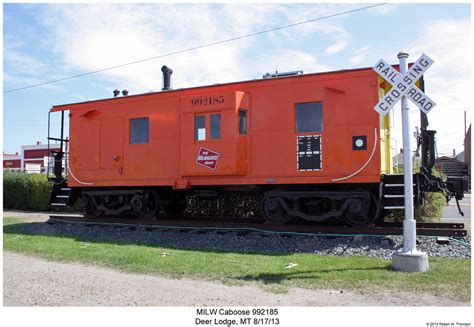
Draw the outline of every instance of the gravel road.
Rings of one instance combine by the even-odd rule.
[[[228,286],[218,282],[199,281],[190,279],[169,279],[152,275],[129,274],[106,268],[79,264],[52,262],[5,251],[3,255],[4,263],[4,306],[11,306],[465,306],[470,304],[428,294],[387,291],[376,293],[361,293],[343,290],[309,290],[298,288],[291,288],[287,294],[269,293],[254,285],[238,286]]]

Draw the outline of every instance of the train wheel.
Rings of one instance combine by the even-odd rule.
[[[136,195],[130,200],[133,210],[134,214],[140,218],[145,219],[151,219],[155,217],[160,208],[160,204],[159,197],[157,193],[153,191],[147,191],[142,195]]]
[[[96,204],[92,196],[88,195],[86,196],[85,197],[84,214],[87,216],[95,218],[97,218],[104,214],[104,211],[102,210],[97,209]]]
[[[281,205],[277,197],[265,197],[262,204],[264,217],[271,222],[275,224],[283,224],[289,221],[291,217],[287,214]]]
[[[377,199],[373,193],[370,193],[370,199],[369,203],[364,203],[362,199],[358,198],[353,198],[352,202],[344,213],[343,216],[344,220],[350,225],[356,227],[362,227],[367,226],[371,224],[376,221],[379,212]],[[363,207],[368,206],[366,210]]]

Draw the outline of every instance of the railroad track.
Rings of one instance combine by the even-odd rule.
[[[359,228],[340,225],[332,225],[310,224],[305,223],[278,225],[269,224],[260,219],[253,219],[249,222],[222,220],[217,220],[214,218],[205,219],[204,217],[188,217],[177,219],[141,220],[136,218],[116,217],[110,217],[92,218],[81,216],[51,215],[48,223],[56,223],[54,222],[85,224],[86,226],[97,225],[105,226],[108,225],[136,227],[141,226],[149,229],[158,228],[204,229],[205,230],[220,230],[225,229],[229,230],[270,232],[311,234],[332,235],[403,235],[403,227],[401,223],[384,223],[363,228]],[[417,235],[434,236],[461,237],[466,236],[467,232],[464,228],[464,223],[417,223]]]

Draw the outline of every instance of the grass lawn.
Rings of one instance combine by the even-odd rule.
[[[273,292],[284,292],[291,286],[310,288],[351,289],[370,291],[385,289],[427,292],[466,302],[470,301],[471,259],[452,259],[430,258],[430,270],[425,273],[406,273],[391,270],[391,260],[387,260],[362,256],[336,256],[305,254],[287,254],[275,255],[209,251],[155,246],[126,242],[109,242],[97,238],[93,239],[36,235],[27,234],[20,228],[25,222],[17,218],[4,218],[4,249],[44,258],[49,260],[93,264],[114,268],[127,272],[157,274],[176,278],[183,277],[222,281],[228,284],[256,283]],[[289,262],[298,264],[290,269],[285,268]]]

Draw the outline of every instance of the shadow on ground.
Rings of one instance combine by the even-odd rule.
[[[363,255],[368,250],[380,251],[385,250],[389,253],[394,250],[394,244],[381,244],[380,239],[372,238],[359,242],[354,241],[351,237],[328,238],[304,235],[287,235],[254,233],[248,234],[241,234],[235,232],[220,233],[215,231],[204,232],[200,230],[194,231],[186,229],[155,228],[151,229],[143,226],[137,226],[83,225],[46,222],[26,222],[20,223],[8,221],[4,228],[4,233],[11,234],[21,234],[49,236],[70,238],[82,241],[124,245],[128,244],[167,247],[178,249],[254,254],[283,255],[302,253],[345,255]]]

